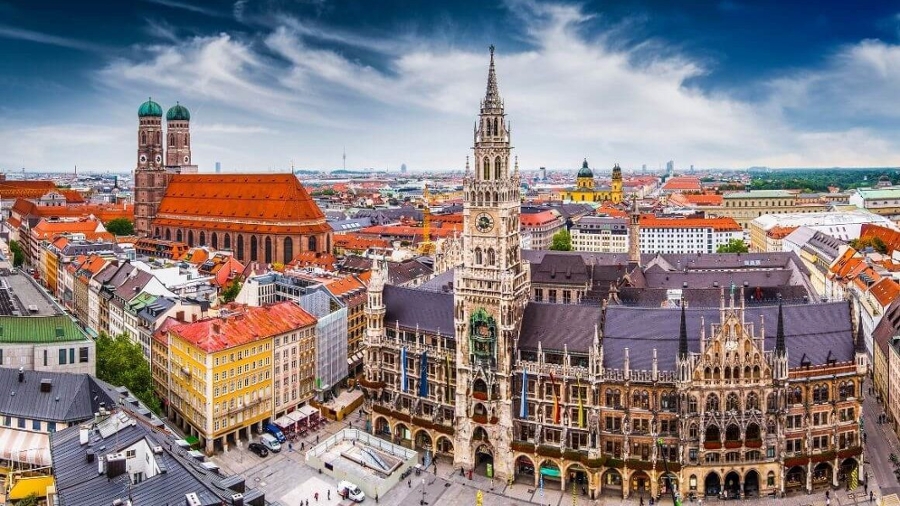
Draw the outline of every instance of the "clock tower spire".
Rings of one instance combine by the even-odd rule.
[[[500,480],[512,476],[511,459],[493,457],[507,454],[511,451],[512,433],[512,364],[520,326],[529,291],[530,277],[528,265],[522,261],[520,246],[520,182],[517,168],[510,168],[511,150],[510,133],[496,75],[493,46],[491,46],[487,85],[474,132],[473,169],[464,177],[464,223],[463,232],[464,258],[462,267],[456,269],[454,287],[457,390],[454,464],[469,469],[483,462],[496,463],[494,473]]]

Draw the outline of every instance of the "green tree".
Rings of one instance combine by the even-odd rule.
[[[748,248],[744,241],[740,239],[730,239],[727,243],[719,246],[716,251],[718,253],[748,253]]]
[[[106,226],[107,231],[117,236],[126,236],[134,234],[134,226],[132,222],[126,218],[116,218],[106,223],[105,228]]]
[[[552,238],[552,243],[549,250],[564,251],[572,251],[571,242],[571,237],[570,233],[567,229],[563,228],[555,234]]]
[[[235,280],[230,283],[220,294],[222,298],[225,303],[229,303],[234,301],[238,295],[241,289],[241,283]]]
[[[865,238],[861,237],[850,241],[849,245],[858,251],[864,250],[868,247],[870,247],[875,251],[882,254],[887,254],[888,250],[887,246],[880,237],[874,236],[870,236]]]
[[[32,493],[27,496],[19,501],[15,502],[15,506],[39,506],[40,503],[39,498],[35,493]]]
[[[149,409],[157,414],[161,413],[161,404],[153,389],[152,375],[149,363],[144,357],[142,346],[132,341],[125,333],[112,337],[102,331],[96,340],[97,368],[97,377],[102,380],[115,386],[124,386]]]
[[[13,266],[17,267],[21,266],[24,262],[25,258],[24,252],[18,242],[12,239],[9,243],[9,247],[10,251],[13,255]]]

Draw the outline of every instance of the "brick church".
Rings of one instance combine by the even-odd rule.
[[[162,107],[149,99],[139,107],[138,148],[138,161],[134,177],[135,231],[138,236],[182,242],[190,246],[204,246],[232,251],[240,262],[288,263],[299,253],[307,251],[331,251],[331,230],[324,215],[294,174],[199,174],[196,165],[191,165],[190,130],[190,113],[186,107],[176,104],[167,111],[165,133],[162,127]]]

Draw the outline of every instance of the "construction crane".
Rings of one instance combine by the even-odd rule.
[[[423,213],[423,226],[422,224],[423,236],[422,240],[418,246],[418,253],[421,255],[434,255],[435,245],[431,238],[431,227],[430,216],[431,212],[430,208],[431,204],[431,198],[427,184],[424,186],[423,199],[424,204]]]

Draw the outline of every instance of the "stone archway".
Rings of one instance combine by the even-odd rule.
[[[374,421],[374,430],[376,435],[390,437],[391,435],[391,430],[389,421],[385,417],[381,416],[377,416]]]
[[[442,435],[437,437],[436,442],[436,451],[448,455],[452,455],[454,450],[453,442],[449,437]]]
[[[717,472],[711,472],[706,475],[704,482],[704,496],[718,496],[722,491],[721,483],[721,479]]]
[[[723,487],[727,499],[733,499],[740,498],[741,482],[741,478],[737,471],[730,471],[725,475]]]
[[[404,447],[411,448],[412,443],[411,439],[411,433],[409,429],[406,424],[402,422],[395,423],[392,433],[393,437],[393,441],[395,444],[399,444]]]
[[[851,457],[845,459],[840,463],[839,474],[839,482],[844,483],[849,480],[854,470],[854,469],[858,469],[858,463],[855,458]],[[860,474],[858,477],[858,482],[862,483],[863,478]]]
[[[475,473],[483,476],[492,477],[494,476],[494,450],[488,441],[483,441],[475,446],[473,453],[473,461],[475,464]]]
[[[521,482],[531,485],[537,482],[537,476],[533,459],[526,455],[520,455],[515,461],[514,472],[515,478],[518,483],[521,479]]]
[[[418,429],[415,433],[414,441],[417,449],[434,451],[433,440],[429,432],[425,429]]]
[[[806,470],[804,466],[794,466],[788,470],[785,476],[785,489],[789,490],[792,489],[804,489],[806,485]]]
[[[570,492],[573,488],[573,482],[577,494],[580,490],[581,495],[587,496],[590,484],[589,475],[586,470],[580,463],[572,463],[567,466],[566,471],[566,487]]]
[[[760,475],[755,469],[751,469],[745,474],[743,488],[744,497],[758,497],[760,490]]]
[[[622,476],[619,470],[614,468],[609,468],[601,474],[601,494],[605,494],[614,495],[620,498],[623,497],[623,481]]]
[[[651,481],[649,476],[646,472],[639,470],[632,473],[629,480],[630,486],[630,494],[649,494],[651,491]]]
[[[813,467],[812,479],[813,489],[831,487],[834,479],[834,469],[830,462],[820,462]]]
[[[544,489],[549,488],[548,482],[560,482],[560,488],[564,487],[562,472],[559,463],[552,459],[546,459],[540,463],[538,472],[540,473],[539,479],[544,479]]]
[[[671,494],[672,490],[680,490],[678,476],[674,473],[670,471],[661,473],[658,479],[658,494],[661,496]]]

